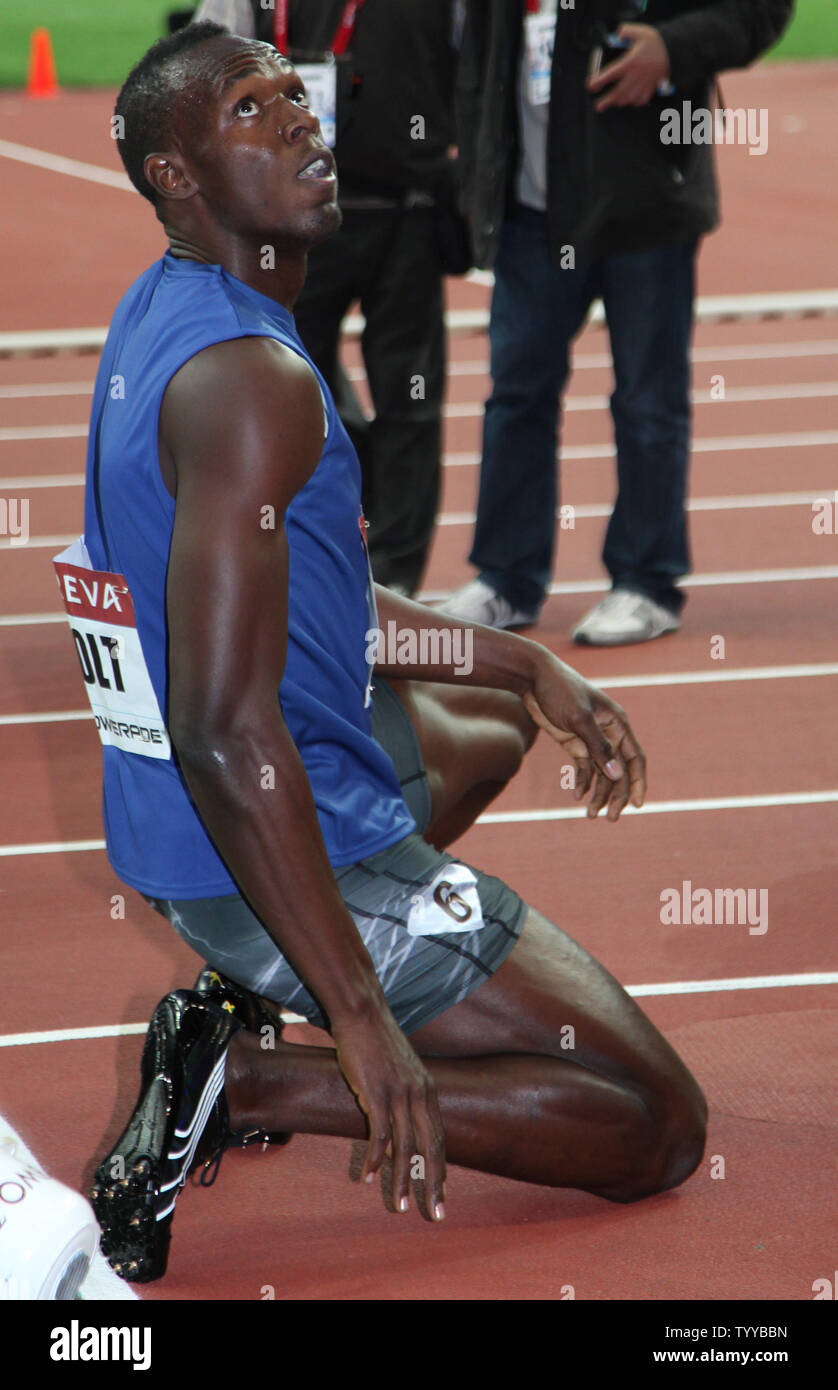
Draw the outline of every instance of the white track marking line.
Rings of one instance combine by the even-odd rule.
[[[40,168],[125,191],[136,192],[126,174],[105,167],[57,155],[31,147],[0,139],[0,156]]]
[[[772,493],[691,498],[687,500],[686,507],[687,512],[703,512],[810,505],[815,501],[824,498],[824,491],[809,490],[800,492]],[[613,503],[573,504],[574,520],[583,520],[609,517],[613,510]],[[473,524],[477,518],[474,512],[441,513],[436,520],[436,526],[453,526]],[[561,510],[557,508],[556,517],[561,518]],[[0,492],[4,489],[0,479]]]
[[[11,857],[39,855],[43,854],[84,852],[104,850],[106,842],[102,839],[92,839],[64,842],[50,842],[16,845],[0,845],[0,857]]]
[[[6,386],[0,386],[0,399],[22,399],[73,396],[79,395],[92,396],[94,387],[92,380],[83,382],[30,383]]]
[[[838,340],[806,340],[792,343],[745,344],[722,347],[703,347],[694,349],[689,356],[694,363],[715,363],[723,361],[739,361],[781,359],[801,357],[838,356]],[[572,360],[571,371],[612,368],[613,361],[610,353],[579,353]],[[489,358],[449,362],[447,370],[449,376],[489,375]],[[351,367],[346,371],[351,381],[364,381],[366,375],[363,367]]]
[[[827,985],[838,983],[838,972],[827,971],[800,974],[754,977],[746,977],[627,986],[625,992],[634,997],[643,997],[728,991]]]
[[[652,814],[673,814],[709,810],[767,808],[838,803],[838,790],[685,800],[651,803],[641,808],[627,807],[623,814],[629,816]],[[584,818],[587,814],[584,805],[531,811],[489,813],[478,817],[475,824],[523,823]],[[9,845],[0,846],[0,857],[14,857],[58,853],[90,852],[104,850],[105,840],[80,840],[76,841]]]
[[[816,383],[788,383],[760,386],[726,387],[723,397],[719,398],[706,389],[693,390],[689,395],[693,405],[714,405],[736,403],[762,403],[772,401],[818,399],[838,397],[838,383],[830,382]],[[10,387],[0,389],[0,398],[23,398],[91,395],[93,388],[82,383],[59,383],[39,388]],[[598,412],[609,409],[608,395],[570,396],[565,397],[563,413]],[[484,402],[469,402],[447,404],[443,408],[443,417],[452,419],[481,417],[484,411]]]
[[[692,575],[678,582],[680,588],[746,585],[781,582],[818,582],[838,578],[838,566],[811,566],[791,569],[723,572]],[[0,627],[23,627],[33,625],[50,625],[66,623],[66,614],[61,612],[43,612],[45,613],[0,615]],[[551,584],[548,591],[551,596],[605,592],[611,587],[605,579]],[[417,595],[418,601],[433,603],[442,601],[451,596],[452,590],[428,590]]]
[[[686,509],[691,512],[702,512],[809,505],[825,496],[825,490],[810,489],[806,491],[699,497],[687,499]],[[38,475],[0,478],[0,493],[50,488],[84,486],[85,473]],[[592,519],[609,517],[613,509],[613,502],[573,504],[575,519]],[[438,515],[436,525],[449,526],[474,524],[475,512],[451,512]],[[556,516],[561,518],[561,511],[557,508]]]
[[[693,454],[784,448],[817,447],[838,444],[838,431],[812,431],[765,435],[744,435],[698,439],[692,441],[691,450]],[[557,456],[562,462],[596,460],[616,457],[616,447],[612,444],[565,446]],[[478,452],[454,452],[443,455],[443,467],[465,467],[478,466],[482,460]]]
[[[770,794],[732,797],[704,798],[648,803],[641,808],[627,807],[622,815],[631,816],[739,809],[754,809],[838,803],[838,789],[815,792]],[[505,824],[577,819],[587,816],[585,806],[568,807],[529,811],[487,813],[477,818],[475,824]]]
[[[644,688],[742,682],[753,680],[787,680],[838,676],[838,662],[764,667],[693,671],[614,676],[595,680],[600,689]],[[90,709],[73,710],[0,715],[0,727],[93,720]]]
[[[838,565],[789,568],[785,569],[705,573],[688,576],[678,582],[678,586],[686,588],[782,582],[808,581],[812,582],[838,578]],[[552,583],[548,589],[549,595],[569,595],[604,592],[610,590],[611,584],[603,579],[559,582]],[[415,596],[422,602],[439,602],[451,596],[452,590],[425,590]],[[4,622],[0,617],[0,626]]]
[[[797,679],[838,675],[838,663],[814,663],[771,667],[737,668],[728,670],[679,672],[642,675],[624,675],[599,679],[595,682],[598,687],[609,689],[655,687],[723,683],[754,680]]]
[[[666,982],[625,986],[626,993],[633,997],[670,996],[701,993],[778,988],[824,986],[838,983],[838,972],[824,971],[801,974],[789,974],[772,976],[728,978],[692,981]],[[69,1041],[140,1035],[147,1031],[148,1022],[113,1025],[105,1025],[56,1030],[0,1035],[0,1047],[22,1046]],[[302,1016],[283,1011],[281,1015],[283,1021],[290,1024],[307,1022]]]
[[[12,427],[0,429],[0,442],[16,442],[40,440],[71,438],[86,438],[89,432],[87,424],[60,424],[56,425]]]
[[[722,405],[736,403],[761,403],[775,401],[827,398],[838,396],[838,383],[796,383],[760,386],[726,387],[723,396],[719,398],[713,395],[710,390],[694,390],[689,393],[692,405]],[[610,398],[606,395],[575,396],[570,394],[563,402],[563,413],[598,412],[608,410]],[[445,418],[458,419],[482,417],[485,407],[483,402],[453,403],[444,407],[443,414]]]
[[[7,539],[0,539],[0,551],[10,550],[19,551],[27,549],[60,548],[65,548],[78,538],[78,531],[68,535],[58,535],[30,536],[24,541],[15,538]]]
[[[691,576],[679,581],[679,587],[706,587],[783,582],[817,582],[838,578],[838,566],[813,566],[792,569],[722,572]],[[54,612],[0,615],[0,627],[23,627],[33,625],[51,625],[64,623],[68,620],[65,612]],[[611,587],[605,579],[551,584],[549,595],[568,595],[604,592]],[[452,590],[427,590],[417,596],[419,601],[438,602],[450,597]]]
[[[56,487],[70,487],[83,486],[85,482],[85,473],[68,473],[66,474],[34,475],[0,478],[0,491],[4,492],[22,489],[40,489]]]
[[[692,440],[691,452],[696,454],[777,448],[815,447],[838,444],[838,431],[819,430],[788,433],[710,437]],[[0,442],[16,442],[66,438],[82,438],[88,435],[88,426],[67,424],[38,427],[17,427],[0,429]],[[616,457],[616,448],[612,443],[565,447],[560,451],[563,461],[578,460],[590,460]],[[443,466],[476,466],[481,458],[476,452],[447,454],[443,456]]]
[[[94,719],[91,710],[87,709],[37,713],[31,714],[16,714],[0,716],[0,726],[15,726],[31,724],[44,724],[90,720]]]
[[[695,348],[690,355],[694,363],[717,363],[721,361],[764,360],[803,357],[838,356],[838,340],[808,340],[794,343],[749,344],[735,345],[725,348]],[[0,399],[71,396],[90,396],[93,392],[93,379],[87,381],[40,383],[23,383],[18,385],[0,386]],[[452,377],[489,376],[489,363],[487,357],[481,360],[453,361],[448,363],[447,374]],[[573,360],[573,371],[608,368],[612,366],[612,355],[605,353],[580,353]],[[362,382],[366,380],[365,370],[361,366],[345,368],[350,381]]]
[[[35,625],[42,625],[63,623],[67,621],[67,613],[57,612],[48,612],[40,614],[8,615],[0,615],[0,627],[11,627]]]

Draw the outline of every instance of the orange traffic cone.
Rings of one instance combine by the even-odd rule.
[[[35,98],[51,98],[56,96],[59,90],[56,75],[55,63],[49,31],[45,28],[38,28],[31,33],[29,65],[26,90],[28,95]]]

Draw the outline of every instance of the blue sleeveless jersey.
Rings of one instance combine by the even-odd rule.
[[[157,440],[159,411],[168,382],[190,357],[217,342],[249,336],[272,337],[300,355],[316,371],[328,418],[322,457],[312,476],[290,504],[285,517],[290,565],[287,664],[278,694],[283,716],[306,768],[329,860],[335,867],[354,862],[404,838],[416,825],[404,802],[391,760],[371,736],[369,711],[364,705],[368,674],[366,634],[371,625],[366,554],[360,527],[360,470],[355,451],[337,415],[331,395],[299,339],[290,313],[217,266],[178,260],[168,253],[135,283],[117,308],[102,357],[93,398],[85,496],[85,540],[93,567],[123,573],[133,597],[138,634],[159,707],[167,713],[166,575],[176,506],[160,475]],[[167,899],[216,896],[239,891],[203,824],[175,760],[155,759],[104,746],[104,815],[109,862],[121,879],[142,892]],[[98,433],[101,528],[93,484]]]

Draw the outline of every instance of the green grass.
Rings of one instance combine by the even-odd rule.
[[[62,85],[120,85],[133,63],[139,58],[153,40],[165,32],[167,11],[189,5],[189,0],[95,0],[0,0],[0,86],[21,86],[25,80],[31,29],[46,25],[52,36],[59,80]],[[795,17],[787,34],[772,52],[772,58],[838,57],[838,3],[834,0],[797,0]]]
[[[835,0],[797,0],[794,17],[786,33],[771,54],[771,58],[833,58],[838,56],[838,5]]]
[[[0,0],[0,86],[21,86],[25,80],[31,31],[40,25],[48,28],[52,38],[59,83],[64,86],[121,85],[131,66],[166,29],[166,12],[179,7],[175,0],[93,0]]]

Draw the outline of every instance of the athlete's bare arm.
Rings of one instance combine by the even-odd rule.
[[[315,376],[298,355],[269,339],[242,339],[209,348],[185,364],[167,388],[160,417],[160,470],[176,504],[167,589],[169,640],[169,731],[186,781],[215,844],[257,915],[328,1016],[342,1072],[367,1117],[370,1139],[364,1168],[368,1181],[381,1165],[387,1145],[393,1145],[395,1205],[407,1199],[411,1153],[425,1157],[430,1210],[443,1213],[444,1141],[434,1082],[391,1015],[354,922],[340,896],[325,849],[306,772],[283,719],[277,695],[287,656],[288,550],[283,521],[287,506],[318,465],[323,442],[323,407]],[[274,508],[275,529],[263,528],[264,507]],[[267,767],[274,769],[273,790],[263,788]]]
[[[637,808],[643,804],[646,790],[645,757],[622,708],[542,645],[517,635],[474,624],[465,624],[377,585],[376,596],[380,623],[384,632],[389,621],[395,621],[398,632],[459,629],[472,632],[472,669],[467,673],[447,662],[392,665],[380,660],[375,669],[385,676],[507,690],[519,695],[534,722],[549,733],[576,763],[576,796],[579,800],[591,791],[587,812],[593,817],[606,805],[609,820],[616,820],[630,799]],[[415,649],[421,653],[426,645],[417,641]]]

